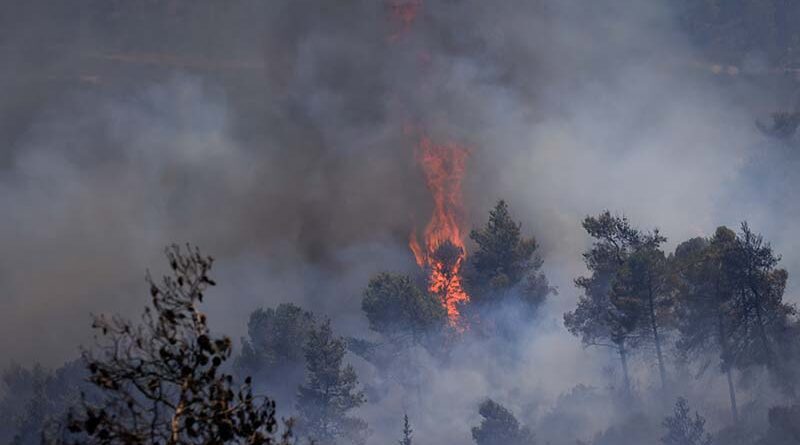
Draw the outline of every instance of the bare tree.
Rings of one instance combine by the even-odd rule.
[[[265,444],[288,443],[291,428],[279,438],[274,402],[265,397],[257,397],[252,394],[249,376],[241,388],[233,387],[233,378],[219,369],[231,354],[231,340],[226,337],[214,337],[210,334],[205,315],[197,309],[208,287],[216,285],[209,275],[213,260],[200,254],[198,249],[187,246],[185,251],[174,245],[165,250],[172,271],[159,284],[148,275],[147,280],[150,286],[151,305],[145,309],[141,322],[136,324],[121,317],[96,316],[92,327],[100,333],[94,351],[84,351],[84,358],[88,366],[90,383],[98,388],[100,394],[99,403],[91,403],[84,399],[79,410],[71,413],[67,424],[70,435],[66,442],[98,444]]]

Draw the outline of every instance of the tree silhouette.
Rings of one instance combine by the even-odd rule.
[[[412,445],[413,441],[412,436],[413,431],[410,425],[409,419],[407,414],[404,414],[403,438],[399,442],[400,445]]]
[[[533,434],[525,427],[521,427],[515,416],[508,410],[500,404],[490,399],[487,399],[479,405],[479,413],[483,418],[480,425],[472,428],[472,437],[478,445],[533,445],[535,442]]]
[[[249,375],[253,377],[254,388],[267,390],[276,401],[291,406],[296,395],[296,389],[304,381],[305,359],[305,345],[316,324],[315,315],[293,304],[279,304],[276,308],[258,309],[251,313],[248,323],[248,337],[242,341],[242,350],[233,364],[239,376]]]
[[[274,402],[264,397],[257,397],[252,394],[249,377],[241,388],[234,388],[232,377],[222,372],[221,367],[231,354],[231,340],[226,337],[215,337],[210,334],[205,315],[198,308],[208,287],[216,285],[208,275],[213,259],[201,255],[198,249],[187,246],[185,251],[174,245],[165,250],[172,272],[158,284],[148,276],[152,301],[143,314],[141,323],[136,324],[120,317],[96,316],[92,327],[100,334],[95,349],[83,353],[89,372],[89,381],[100,393],[99,403],[91,403],[85,399],[77,412],[71,412],[68,424],[70,435],[64,442],[99,444],[254,444],[265,445],[286,442],[291,433],[287,430],[282,438],[278,438]]]
[[[695,412],[695,416],[692,418],[688,404],[685,398],[679,398],[674,408],[672,415],[667,417],[663,422],[663,426],[667,430],[666,435],[662,437],[661,442],[666,445],[711,445],[712,439],[710,435],[705,432],[705,419]]]

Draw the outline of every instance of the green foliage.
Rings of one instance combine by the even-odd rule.
[[[586,346],[609,340],[614,344],[623,344],[635,329],[635,322],[626,317],[624,313],[616,308],[611,296],[612,286],[618,273],[633,250],[641,243],[642,235],[632,227],[626,218],[613,216],[606,210],[597,217],[586,217],[582,225],[589,235],[595,240],[591,248],[583,254],[584,262],[591,275],[587,277],[580,277],[575,280],[576,286],[583,291],[575,311],[565,314],[565,325],[571,333],[580,337]]]
[[[765,366],[780,387],[791,394],[794,390],[796,378],[791,370],[795,367],[797,338],[795,308],[782,300],[787,278],[786,271],[777,267],[779,259],[761,236],[752,232],[747,224],[743,223],[739,234],[726,227],[719,227],[711,239],[695,238],[679,245],[674,256],[676,275],[676,311],[680,336],[676,344],[684,358],[704,361],[701,370],[709,365],[709,357],[716,357],[721,371],[727,373],[733,417],[737,418],[734,382],[730,374],[733,367],[745,371],[755,366]]]
[[[511,219],[507,204],[503,201],[499,201],[497,205],[490,211],[489,220],[484,228],[472,231],[469,236],[478,246],[478,250],[472,254],[472,259],[478,279],[495,288],[507,288],[519,282],[528,270],[530,261],[537,246],[534,239],[526,239],[522,237],[520,225]]]
[[[648,341],[655,344],[663,383],[665,383],[663,359],[661,349],[660,329],[667,319],[670,303],[668,291],[667,266],[663,253],[658,247],[666,240],[657,230],[651,233],[644,233],[633,227],[625,217],[613,216],[608,210],[598,216],[584,218],[583,227],[594,240],[591,248],[583,254],[585,264],[591,274],[587,277],[579,277],[574,284],[583,291],[575,310],[564,315],[565,326],[574,335],[579,336],[585,346],[595,345],[614,347],[618,351],[622,363],[625,391],[630,387],[627,368],[627,358],[629,351]]]
[[[280,403],[291,405],[296,394],[296,389],[303,381],[305,366],[305,346],[316,323],[314,315],[293,304],[279,304],[276,308],[258,309],[251,313],[248,324],[248,338],[242,341],[242,349],[234,364],[238,375],[243,376],[248,375],[253,376],[254,384],[259,388],[265,388]]]
[[[478,445],[533,445],[535,441],[533,433],[526,427],[521,427],[518,421],[514,415],[504,407],[491,399],[487,399],[479,405],[479,413],[483,418],[480,425],[471,429],[472,437]]]
[[[650,322],[658,324],[669,322],[670,312],[672,301],[670,292],[671,286],[667,259],[663,251],[655,244],[647,244],[639,247],[630,255],[617,272],[610,291],[616,307],[632,317],[640,318],[640,322],[636,326],[644,331],[643,336],[652,335]],[[655,319],[643,318],[649,316],[651,311]]]
[[[731,344],[729,334],[734,328],[727,312],[733,297],[733,287],[726,271],[726,260],[734,249],[736,237],[735,233],[726,227],[719,227],[711,239],[694,238],[679,244],[672,259],[675,265],[675,281],[676,317],[679,335],[676,346],[679,353],[685,361],[700,360],[702,371],[710,365],[712,358],[716,357],[719,371],[727,374],[732,418],[735,422],[739,418],[734,384],[731,369],[733,365]]]
[[[611,300],[616,309],[635,325],[635,335],[639,337],[638,342],[652,344],[655,348],[662,386],[666,387],[666,372],[663,352],[665,332],[671,328],[673,299],[670,276],[670,266],[664,253],[659,246],[665,239],[656,232],[633,251],[616,274],[611,291]]]
[[[323,445],[335,444],[340,437],[356,444],[364,444],[367,433],[367,424],[361,419],[348,415],[351,410],[360,406],[366,402],[365,394],[360,390],[357,376],[352,366],[343,364],[346,347],[344,339],[335,337],[331,328],[330,321],[328,320],[317,328],[313,329],[305,346],[307,373],[306,382],[298,388],[297,408],[299,415],[297,426],[301,434]]]
[[[207,288],[216,284],[208,276],[213,260],[190,248],[185,252],[175,245],[165,251],[173,273],[157,283],[148,277],[152,302],[145,310],[141,324],[135,324],[120,317],[96,317],[93,325],[100,337],[94,350],[83,352],[89,372],[89,381],[99,391],[98,404],[85,399],[78,410],[70,415],[68,428],[72,436],[67,442],[97,444],[262,444],[285,443],[287,436],[276,438],[275,404],[270,399],[253,397],[247,378],[243,387],[236,389],[231,376],[222,372],[221,367],[231,354],[231,341],[226,337],[215,337],[210,334],[205,316],[198,309]]]
[[[688,404],[685,398],[679,398],[674,408],[673,415],[666,417],[662,424],[666,430],[666,434],[662,437],[661,442],[666,445],[711,445],[712,441],[712,437],[705,430],[705,419],[696,412],[692,418]]]
[[[724,226],[719,228],[710,240],[694,239],[682,244],[676,251],[675,259],[679,266],[677,293],[680,337],[677,344],[680,351],[689,356],[700,356],[710,351],[717,352],[723,370],[733,367],[744,369],[757,365],[766,366],[790,391],[792,383],[787,375],[787,361],[795,335],[791,325],[795,314],[794,307],[782,301],[788,275],[786,271],[777,267],[780,258],[774,254],[770,245],[743,223],[739,235]]]
[[[276,308],[258,309],[251,313],[248,324],[248,339],[243,341],[242,354],[237,360],[237,366],[261,371],[270,374],[279,364],[301,362],[305,359],[303,347],[315,325],[315,320],[313,314],[293,304],[279,304]]]
[[[764,241],[762,236],[752,232],[747,224],[743,223],[730,255],[726,256],[724,265],[726,273],[734,290],[727,313],[731,324],[735,328],[731,333],[732,355],[738,367],[745,368],[754,365],[764,365],[773,370],[778,370],[782,363],[778,350],[790,319],[795,313],[794,307],[782,302],[788,276],[787,271],[776,267],[781,258],[775,255],[770,245]]]
[[[733,321],[729,316],[735,289],[730,272],[730,259],[736,247],[736,233],[725,227],[719,227],[711,239],[695,238],[678,245],[674,256],[677,282],[676,290],[678,327],[680,336],[677,342],[678,349],[688,358],[705,358],[709,352],[714,352],[719,357],[720,369],[725,370],[732,366],[732,348],[730,344],[730,332],[734,330]]]
[[[371,279],[365,291],[362,302],[362,309],[366,315],[371,329],[396,342],[405,342],[409,341],[414,344],[420,343],[427,333],[439,330],[446,322],[446,312],[441,303],[435,298],[423,292],[416,287],[408,276],[396,275],[387,273],[383,273]]]
[[[632,227],[626,218],[613,216],[607,211],[596,217],[587,217],[582,224],[584,228],[595,240],[591,248],[583,254],[585,264],[591,275],[587,277],[580,277],[575,280],[576,286],[583,291],[576,309],[572,312],[565,314],[565,324],[569,331],[580,338],[585,345],[603,344],[606,340],[616,345],[620,345],[633,338],[638,321],[636,312],[624,310],[628,301],[623,298],[614,298],[613,287],[619,274],[633,252],[643,243],[644,235]]]
[[[479,247],[470,255],[470,266],[467,277],[473,300],[477,303],[487,303],[506,296],[509,290],[520,287],[519,297],[534,309],[553,291],[543,274],[539,272],[542,262],[535,254],[537,247],[535,239],[522,237],[521,225],[512,219],[506,203],[501,200],[490,212],[488,222],[483,228],[471,231],[470,237]]]

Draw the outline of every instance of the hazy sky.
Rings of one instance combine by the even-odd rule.
[[[237,2],[165,2],[112,15],[98,2],[83,1],[78,8],[48,8],[45,2],[29,2],[0,34],[0,119],[0,207],[5,210],[0,222],[0,364],[42,362],[52,366],[77,355],[77,344],[89,342],[90,311],[135,314],[145,303],[144,270],[161,271],[163,245],[190,241],[217,258],[215,277],[222,284],[208,298],[212,326],[237,338],[244,330],[246,317],[254,308],[292,300],[333,318],[339,332],[356,335],[367,329],[359,308],[362,289],[371,275],[381,270],[414,271],[415,266],[405,244],[409,230],[426,222],[432,204],[413,156],[415,136],[402,130],[411,126],[439,141],[463,144],[470,152],[464,192],[470,227],[481,224],[494,201],[506,198],[525,233],[539,240],[547,274],[559,290],[531,332],[521,366],[495,374],[483,365],[459,369],[476,390],[462,395],[471,403],[493,379],[520,379],[525,391],[556,394],[594,376],[602,366],[560,327],[561,316],[578,298],[571,279],[582,272],[580,253],[589,243],[580,228],[581,217],[606,209],[625,214],[638,226],[661,229],[673,247],[678,241],[747,219],[773,242],[792,278],[800,266],[793,229],[797,214],[795,154],[759,136],[753,122],[765,110],[781,105],[779,90],[763,94],[747,76],[713,75],[710,61],[691,48],[666,2],[547,0],[531,1],[423,0],[415,20],[405,27],[383,0]],[[522,379],[533,362],[543,366],[537,376]],[[472,363],[468,347],[456,359]]]

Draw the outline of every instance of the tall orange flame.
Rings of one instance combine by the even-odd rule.
[[[462,237],[461,221],[463,217],[463,207],[461,186],[464,177],[467,152],[464,148],[452,143],[441,145],[434,144],[428,137],[422,136],[416,151],[416,155],[425,175],[427,185],[432,195],[434,203],[433,214],[424,231],[424,246],[418,242],[416,230],[411,232],[409,245],[419,266],[425,268],[429,273],[429,291],[439,297],[447,312],[450,325],[459,330],[465,329],[460,316],[459,306],[469,302],[470,298],[463,288],[461,270],[466,257],[466,251]]]

